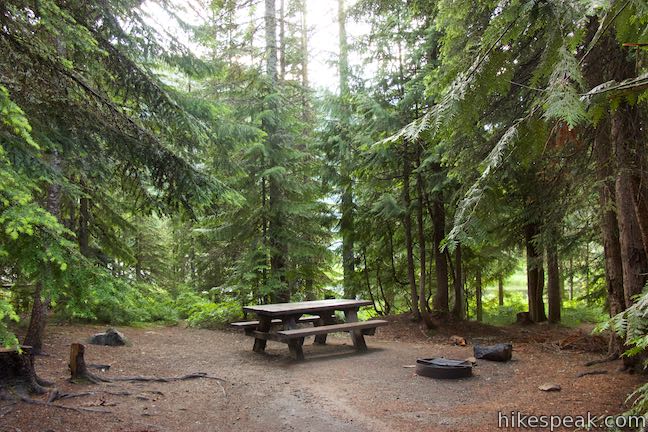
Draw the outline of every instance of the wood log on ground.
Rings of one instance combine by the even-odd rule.
[[[511,343],[501,343],[496,345],[486,346],[475,345],[473,351],[474,349],[474,356],[478,359],[482,359],[494,361],[505,362],[511,360],[513,347]]]
[[[108,380],[89,372],[84,358],[85,346],[79,343],[72,343],[70,349],[70,358],[69,367],[71,375],[70,381],[74,383],[92,383],[96,384],[102,382],[108,382]]]
[[[19,349],[0,349],[0,397],[7,398],[5,390],[10,389],[15,393],[22,397],[31,394],[43,394],[48,391],[44,388],[52,385],[52,384],[38,377],[34,369],[33,356],[30,346],[23,346]]]

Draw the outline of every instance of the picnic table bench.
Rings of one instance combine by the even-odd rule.
[[[245,329],[246,334],[255,338],[253,350],[260,353],[265,351],[267,339],[288,344],[292,357],[297,360],[304,360],[303,347],[305,337],[315,336],[315,344],[325,344],[328,333],[349,332],[354,346],[357,351],[362,352],[368,349],[363,335],[373,335],[377,327],[387,325],[388,321],[378,320],[358,321],[357,313],[360,307],[373,304],[369,301],[363,300],[335,299],[290,303],[282,303],[243,307],[245,312],[256,314],[258,320],[232,323],[232,326]],[[344,311],[346,322],[340,323],[335,317],[335,311]],[[312,323],[313,327],[298,328],[297,324]]]

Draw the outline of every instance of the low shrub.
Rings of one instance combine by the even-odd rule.
[[[186,322],[192,327],[211,328],[216,328],[221,327],[230,322],[238,320],[242,317],[242,312],[241,303],[234,301],[227,301],[219,303],[214,303],[207,301],[202,301],[194,305],[191,309]]]

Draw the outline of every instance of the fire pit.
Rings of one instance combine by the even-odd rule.
[[[472,365],[469,361],[440,358],[423,358],[417,359],[416,366],[416,372],[418,375],[440,379],[458,379],[472,376]]]

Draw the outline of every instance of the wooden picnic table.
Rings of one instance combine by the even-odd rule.
[[[231,324],[237,327],[245,329],[247,334],[255,338],[253,350],[260,353],[265,351],[267,339],[287,343],[291,354],[296,360],[303,360],[304,356],[302,346],[306,336],[315,336],[315,344],[326,344],[327,333],[340,332],[350,332],[355,349],[362,352],[367,350],[366,343],[364,339],[364,334],[374,334],[376,327],[386,325],[387,321],[380,320],[358,321],[358,311],[360,307],[371,305],[372,301],[345,299],[329,299],[323,300],[248,306],[243,308],[245,312],[256,314],[258,320]],[[336,322],[335,311],[343,311],[345,316],[345,323]],[[316,326],[308,328],[297,328],[297,324],[311,322]],[[282,327],[280,331],[273,331],[278,326]],[[301,317],[305,314],[316,316]]]

